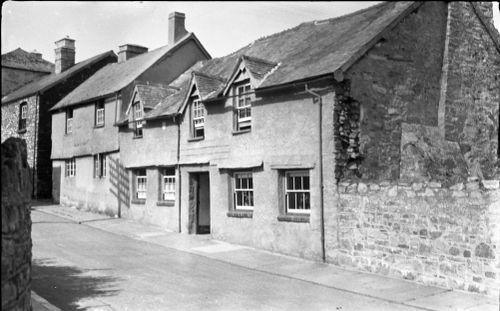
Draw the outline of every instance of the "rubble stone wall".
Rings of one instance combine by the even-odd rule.
[[[32,246],[31,237],[31,220],[29,202],[31,195],[31,175],[27,160],[26,142],[18,138],[8,138],[2,145],[1,157],[2,165],[2,201],[1,205],[2,223],[2,237],[1,290],[2,310],[31,310],[31,250]]]
[[[415,281],[429,285],[433,285],[490,295],[497,297],[500,286],[500,193],[498,180],[482,181],[471,180],[465,183],[458,183],[449,187],[443,187],[440,182],[410,183],[385,181],[376,183],[354,182],[346,181],[339,183],[337,205],[326,209],[326,231],[327,261],[342,266]]]

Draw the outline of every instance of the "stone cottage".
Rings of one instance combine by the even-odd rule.
[[[33,172],[33,197],[41,199],[51,198],[52,193],[52,167],[50,158],[51,142],[51,116],[49,109],[80,84],[105,65],[116,61],[116,56],[111,50],[75,64],[75,41],[69,38],[65,38],[56,42],[55,57],[55,72],[40,78],[19,88],[3,97],[1,102],[2,116],[1,139],[3,143],[8,137],[19,137],[25,140],[27,144],[28,162]],[[56,185],[56,190],[60,187]]]
[[[18,47],[16,50],[1,55],[2,87],[1,93],[2,97],[28,83],[54,72],[54,64],[43,59],[41,54],[35,51],[30,53]]]
[[[258,40],[225,57],[200,61],[171,81],[154,84],[136,80],[117,120],[120,169],[109,163],[127,204],[121,206],[122,215],[183,233],[196,234],[210,233],[214,238],[286,254],[445,287],[498,295],[499,281],[500,217],[498,173],[500,38],[492,23],[492,5],[485,2],[386,2],[351,14],[327,20],[310,22]],[[84,174],[92,174],[90,166]]]
[[[53,165],[54,177],[60,184],[60,194],[54,194],[55,199],[64,204],[74,204],[88,209],[115,215],[127,214],[128,208],[128,182],[120,159],[118,129],[114,124],[125,114],[133,90],[137,81],[141,81],[145,84],[169,83],[199,60],[209,59],[210,57],[195,35],[185,30],[185,17],[183,13],[175,12],[169,15],[169,28],[165,40],[168,44],[152,51],[140,46],[128,44],[120,46],[118,63],[111,64],[103,68],[60,101],[52,109],[52,146],[51,157]]]

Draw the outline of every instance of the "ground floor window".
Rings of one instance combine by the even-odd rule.
[[[147,196],[147,178],[146,169],[136,169],[134,173],[135,177],[135,181],[136,199],[143,200],[145,200]]]
[[[286,171],[284,174],[284,183],[285,207],[286,213],[291,213],[310,214],[310,188],[309,171],[302,171]]]
[[[106,177],[106,157],[108,157],[104,154],[98,154],[94,155],[94,178],[102,178]]]
[[[234,200],[234,206],[236,210],[242,209],[245,210],[253,210],[254,202],[253,181],[253,177],[251,172],[238,172],[234,174],[234,186],[233,190]]]
[[[175,168],[165,168],[161,169],[161,200],[166,201],[175,201],[175,187],[176,183]]]
[[[76,174],[76,162],[75,158],[71,158],[73,159],[69,159],[65,160],[65,176],[70,177],[74,177]]]

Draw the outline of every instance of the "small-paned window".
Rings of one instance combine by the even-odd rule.
[[[105,112],[105,108],[104,101],[100,101],[96,103],[95,118],[95,125],[98,126],[104,126],[105,118],[104,120]]]
[[[94,155],[94,178],[102,178],[106,177],[106,154],[98,154]]]
[[[175,187],[176,183],[175,168],[163,168],[161,171],[161,200],[166,201],[175,201],[175,195],[176,191]]]
[[[251,129],[251,86],[249,82],[244,84],[235,86],[235,108],[236,130],[238,131],[247,130]]]
[[[147,196],[147,180],[146,169],[139,169],[135,170],[135,183],[136,195],[136,199],[143,200],[145,200]]]
[[[143,137],[143,122],[144,124],[143,117],[143,111],[142,106],[140,101],[138,101],[133,104],[134,129],[134,138],[139,138]]]
[[[234,174],[234,208],[237,210],[253,210],[254,204],[253,181],[252,172],[239,172]]]
[[[74,109],[70,108],[66,111],[66,134],[68,134],[72,133],[73,123],[73,110]]]
[[[204,137],[204,129],[205,109],[204,104],[197,98],[195,98],[192,102],[192,133],[193,138]]]
[[[73,177],[76,176],[76,162],[75,158],[73,158],[65,160],[65,176],[69,177]]]
[[[26,129],[27,119],[27,115],[28,107],[26,102],[24,102],[20,104],[19,122],[19,126],[18,129],[20,130],[24,130]]]
[[[309,171],[290,171],[285,173],[285,207],[286,213],[291,213],[310,214],[310,188]]]

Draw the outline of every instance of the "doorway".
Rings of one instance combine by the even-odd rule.
[[[189,173],[189,234],[210,234],[210,188],[209,173],[205,172]]]

